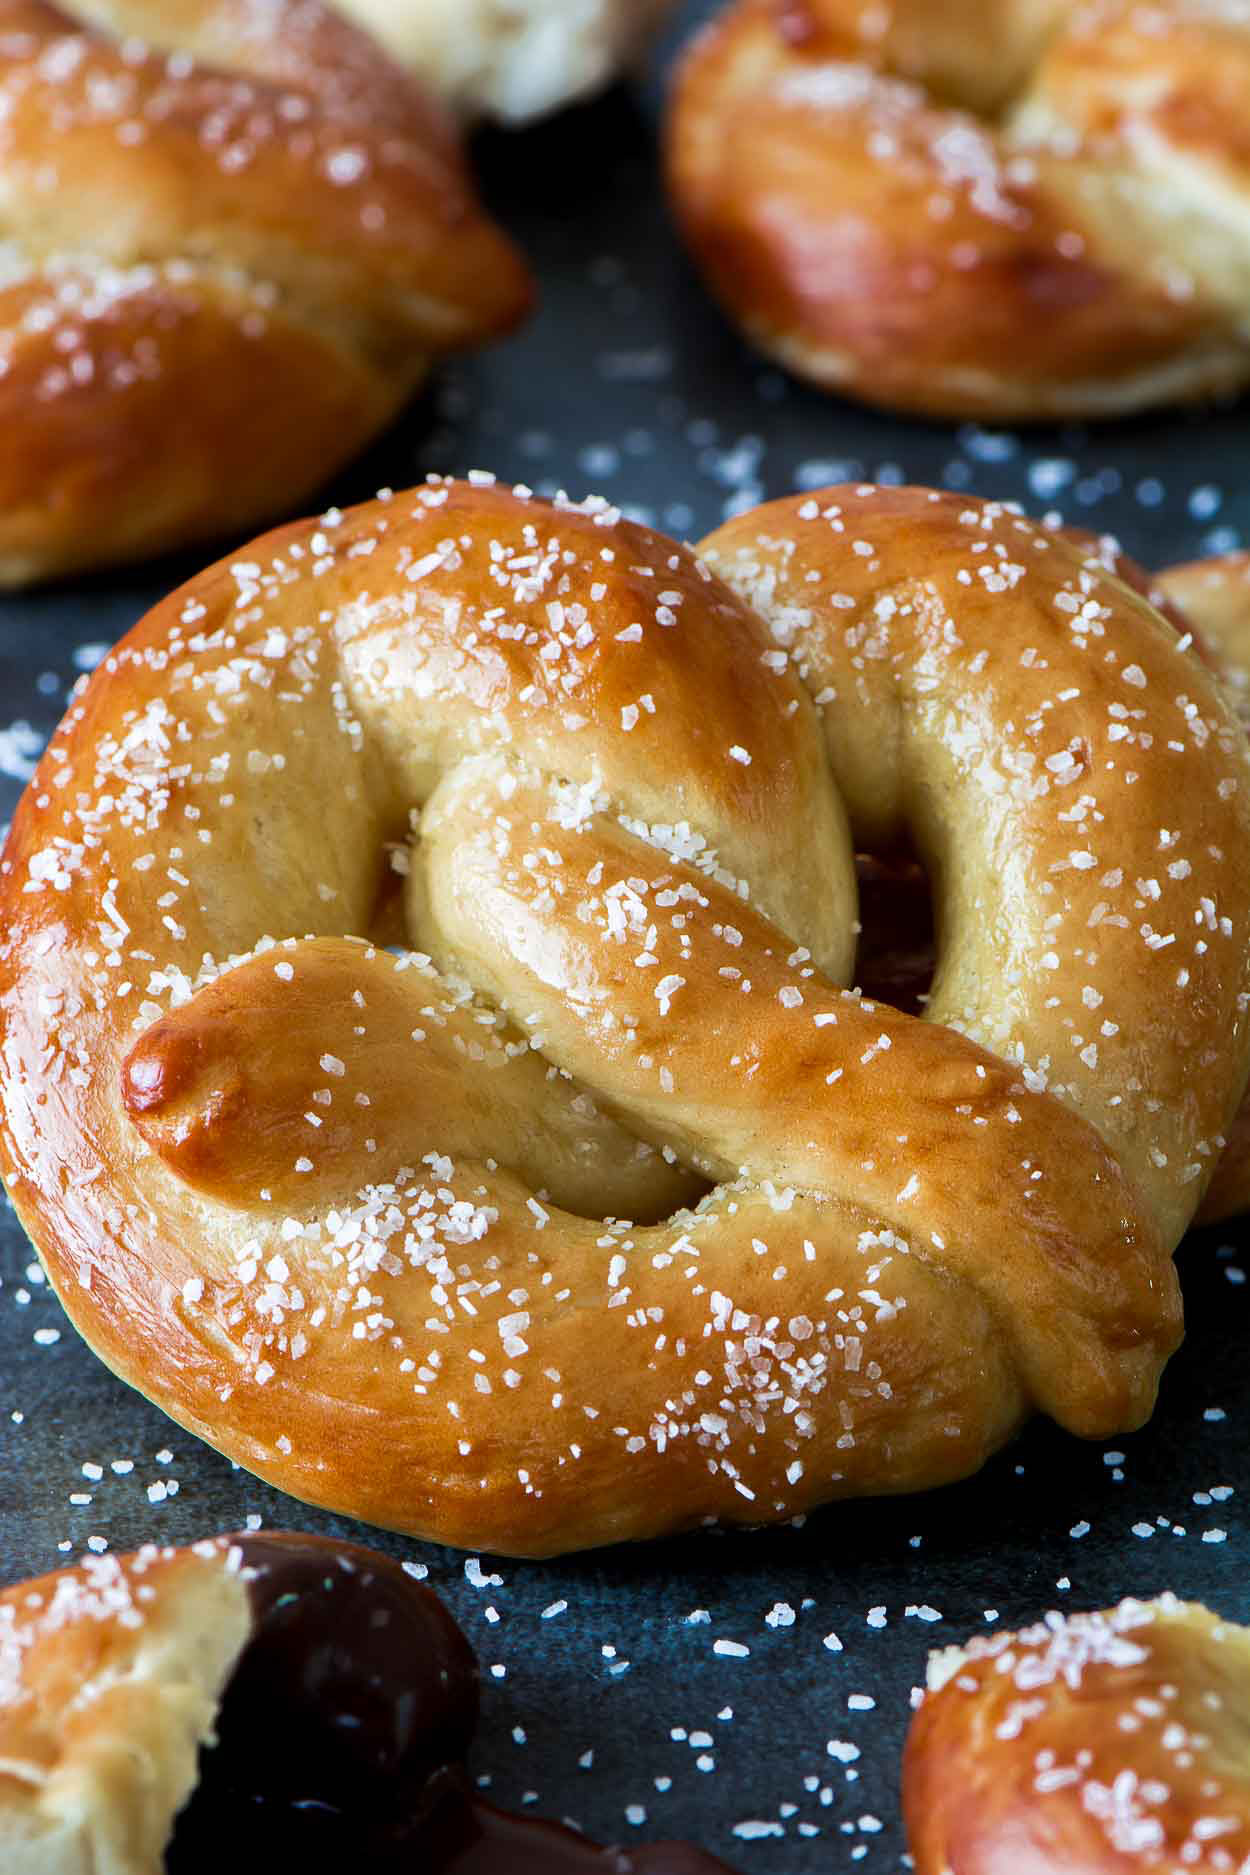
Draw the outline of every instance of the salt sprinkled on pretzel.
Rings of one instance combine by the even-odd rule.
[[[1246,114],[1250,85],[1250,14],[1239,0],[857,0],[736,0],[693,42],[678,75],[667,137],[673,203],[699,264],[724,305],[761,347],[804,376],[887,407],[1005,421],[1102,416],[1239,388],[1249,379]]]
[[[1227,687],[1242,724],[1250,722],[1250,554],[1234,552],[1166,569],[1158,578],[1158,592],[1197,633],[1202,647]],[[1215,1221],[1250,1210],[1250,1099],[1244,1103],[1229,1130],[1229,1140],[1199,1215],[1199,1221]]]

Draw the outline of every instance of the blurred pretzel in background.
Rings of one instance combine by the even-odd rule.
[[[247,530],[304,501],[401,410],[439,356],[506,331],[527,311],[531,291],[523,262],[479,207],[453,125],[441,106],[360,31],[315,0],[67,0],[0,0],[0,438],[0,586],[15,586]]]
[[[930,416],[1014,421],[1103,417],[1240,389],[1250,377],[1250,146],[1250,16],[1235,0],[735,0],[689,47],[671,101],[667,159],[672,202],[697,262],[728,311],[756,344],[804,377],[872,403]]]

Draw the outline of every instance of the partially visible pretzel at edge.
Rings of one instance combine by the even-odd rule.
[[[1247,117],[1250,112],[1250,19],[1241,0],[731,0],[690,43],[679,64],[667,124],[667,171],[675,215],[713,292],[755,344],[815,384],[891,408],[1004,422],[1103,417],[1240,389],[1250,380]]]
[[[111,1367],[233,1458],[303,1498],[452,1543],[537,1555],[719,1520],[767,1523],[835,1497],[921,1488],[969,1474],[1037,1408],[1087,1437],[1141,1424],[1180,1329],[1172,1251],[1202,1197],[1250,1067],[1250,757],[1220,689],[1161,616],[1087,551],[999,506],[915,489],[838,488],[740,515],[693,553],[597,504],[546,503],[478,481],[442,483],[269,535],[174,593],[111,654],[78,695],[17,812],[0,876],[4,1144],[11,1194],[77,1327]],[[854,848],[885,851],[907,839],[930,870],[941,938],[927,1021],[854,992]]]
[[[1156,597],[1171,606],[1198,633],[1201,648],[1224,682],[1243,726],[1250,723],[1250,554],[1240,550],[1168,568],[1156,580]],[[1215,1221],[1250,1210],[1250,1097],[1246,1097],[1230,1129],[1229,1140],[1198,1216],[1198,1222]]]

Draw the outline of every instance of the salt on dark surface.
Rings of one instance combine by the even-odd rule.
[[[1180,1256],[1189,1338],[1167,1372],[1156,1417],[1140,1434],[1089,1447],[1039,1423],[973,1482],[919,1499],[836,1506],[791,1529],[697,1538],[540,1564],[472,1558],[380,1534],[367,1538],[424,1573],[465,1626],[484,1664],[485,1708],[474,1766],[497,1802],[574,1820],[603,1841],[685,1835],[746,1869],[797,1875],[833,1867],[899,1868],[904,1852],[897,1801],[899,1751],[928,1651],[994,1624],[1019,1625],[1050,1607],[1090,1608],[1168,1588],[1243,1621],[1250,1617],[1250,1376],[1243,1351],[1250,1329],[1250,1238],[1237,1225],[1191,1237]],[[487,199],[531,254],[544,294],[539,317],[513,341],[452,368],[379,449],[326,493],[339,504],[438,472],[484,467],[543,492],[602,492],[634,516],[693,538],[755,501],[837,480],[914,481],[1005,497],[1119,538],[1151,567],[1250,542],[1250,485],[1243,476],[1250,407],[1164,414],[1104,428],[1011,432],[906,423],[811,393],[751,355],[710,304],[671,234],[654,153],[659,70],[647,83],[522,136],[492,136],[478,147]],[[307,1509],[236,1470],[110,1377],[66,1326],[11,1211],[0,1217],[0,1573],[9,1581],[101,1548],[190,1538],[252,1522],[360,1537],[360,1527]],[[194,562],[172,563],[0,603],[0,823],[7,818],[76,677]],[[686,8],[671,44],[706,7]]]

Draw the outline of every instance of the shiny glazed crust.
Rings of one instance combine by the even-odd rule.
[[[1193,626],[1228,688],[1243,723],[1250,722],[1250,553],[1236,552],[1170,568],[1157,577],[1160,594]],[[1250,1210],[1250,1102],[1245,1101],[1229,1131],[1229,1140],[1199,1214],[1199,1222],[1212,1222]]]
[[[904,1812],[917,1875],[1236,1875],[1250,1862],[1250,1631],[1168,1595],[1151,1602],[1128,1601],[1105,1613],[1047,1618],[1021,1633],[984,1636],[932,1658],[929,1689],[913,1721],[904,1761]]]
[[[9,1191],[75,1324],[105,1361],[202,1437],[297,1496],[447,1542],[537,1555],[720,1520],[770,1522],[836,1497],[924,1488],[972,1472],[1036,1408],[1089,1437],[1142,1423],[1180,1326],[1171,1252],[1200,1200],[1247,1079],[1250,758],[1230,708],[1173,628],[1091,552],[992,504],[915,490],[836,489],[741,515],[693,553],[595,503],[551,505],[478,481],[427,487],[265,537],[156,607],[82,687],[19,807],[0,867],[0,1072]],[[884,852],[914,843],[933,876],[942,944],[927,1021],[852,994],[855,848]]]
[[[196,1784],[198,1748],[210,1738],[221,1694],[253,1625],[246,1589],[224,1539],[180,1550],[148,1546],[130,1556],[103,1556],[0,1592],[0,1866],[13,1875],[157,1875],[174,1820]]]
[[[453,131],[441,110],[362,33],[313,0],[81,0],[62,8],[36,0],[0,0],[0,179],[5,197],[0,256],[0,585],[11,586],[250,528],[308,496],[397,412],[438,355],[505,330],[524,312],[530,291],[522,263],[478,207]]]
[[[1014,421],[1110,415],[1233,389],[1250,379],[1247,100],[1250,95],[1250,22],[1233,0],[854,0],[736,0],[693,42],[678,76],[667,130],[670,194],[696,260],[723,304],[754,341],[802,376],[870,402],[930,415]]]

